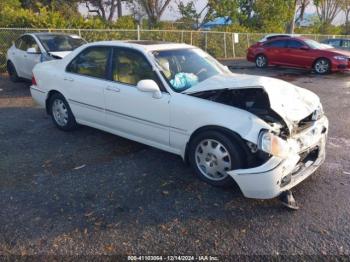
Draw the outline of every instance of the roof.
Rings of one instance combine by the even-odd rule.
[[[69,33],[53,32],[29,32],[26,34],[30,34],[38,36],[43,35],[68,35],[68,36],[72,35],[76,35],[78,34]]]
[[[193,48],[193,46],[182,43],[173,43],[157,41],[133,41],[128,40],[126,41],[104,41],[94,42],[89,44],[87,44],[92,46],[95,45],[101,45],[114,46],[131,47],[139,50],[148,51],[156,51],[175,49],[189,48]]]
[[[129,40],[131,41],[127,41],[125,42],[141,45],[153,45],[166,44],[170,44],[171,42],[160,41],[146,40]]]

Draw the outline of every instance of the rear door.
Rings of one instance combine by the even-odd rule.
[[[286,41],[284,40],[273,40],[264,44],[265,54],[267,56],[269,64],[285,64],[284,53],[286,46]]]
[[[105,125],[105,113],[104,90],[110,82],[108,79],[108,65],[110,58],[111,48],[107,46],[93,46],[85,49],[72,60],[67,67],[66,71],[61,80],[63,85],[65,85],[66,94],[65,95],[77,120],[82,123],[86,122],[91,125],[98,126]]]

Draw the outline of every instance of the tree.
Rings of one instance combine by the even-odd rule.
[[[112,22],[115,16],[116,11],[117,13],[118,18],[122,16],[122,1],[126,2],[128,0],[85,0],[85,5],[88,10],[89,13],[94,13],[98,15],[103,21]]]
[[[197,12],[193,1],[191,1],[186,4],[186,5],[181,2],[177,5],[181,18],[177,21],[180,22],[182,26],[180,27],[187,29],[187,28],[192,29],[194,26],[196,30],[197,29],[199,28],[199,21],[201,14]]]
[[[69,18],[73,16],[80,16],[80,14],[78,11],[78,5],[80,1],[81,0],[19,0],[23,8],[33,10],[34,12],[38,12],[42,8],[46,8],[48,9],[52,12],[56,11],[60,13],[64,18]]]
[[[293,18],[295,10],[295,0],[260,0],[255,2],[255,6],[254,11],[255,15],[255,28],[267,32],[285,32],[286,28],[290,26],[290,22]]]
[[[134,15],[137,16],[141,17],[145,15],[147,16],[148,20],[148,24],[150,28],[157,24],[160,20],[161,17],[166,9],[173,0],[133,0],[135,1],[131,1],[131,7],[130,7],[133,11]]]
[[[343,0],[314,0],[314,3],[316,7],[316,11],[321,23],[321,31],[322,33],[326,33],[327,29],[332,23],[337,15],[340,13],[342,5]]]
[[[343,0],[341,7],[342,11],[343,10],[345,17],[345,34],[349,34],[350,32],[349,24],[350,20],[350,0]]]

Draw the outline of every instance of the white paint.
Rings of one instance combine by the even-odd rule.
[[[260,131],[264,129],[271,130],[276,129],[258,117],[241,109],[188,95],[174,92],[163,78],[150,52],[154,50],[164,50],[195,47],[183,44],[141,45],[128,42],[111,41],[87,44],[70,53],[61,60],[56,60],[36,65],[33,71],[38,86],[31,86],[32,98],[44,107],[48,91],[55,90],[61,93],[67,100],[78,123],[96,128],[185,157],[186,146],[192,134],[201,127],[210,126],[219,126],[237,133],[246,141],[257,144]],[[271,198],[299,183],[314,172],[324,159],[325,138],[326,134],[321,134],[323,127],[329,128],[327,117],[323,117],[306,130],[288,138],[286,141],[291,153],[284,159],[273,156],[267,163],[252,169],[233,170],[227,173],[237,182],[245,197],[258,198]],[[161,79],[167,91],[155,96],[156,89],[147,82],[147,86],[136,87],[120,83],[66,72],[66,66],[78,54],[87,47],[100,45],[117,46],[127,47],[138,50],[143,53]],[[268,94],[271,106],[291,127],[293,121],[299,121],[307,116],[319,106],[319,99],[314,93],[277,79],[263,77],[234,74],[226,70],[224,66],[218,65],[223,69],[222,73],[199,83],[188,90],[187,93],[224,88],[263,88]],[[305,150],[320,144],[321,152],[316,161],[299,175],[294,177],[291,183],[281,189],[278,183],[282,177],[292,172],[295,168],[299,158],[298,153]]]

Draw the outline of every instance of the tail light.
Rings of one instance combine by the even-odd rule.
[[[33,74],[32,79],[32,85],[35,85],[36,87],[37,83],[36,80]]]

